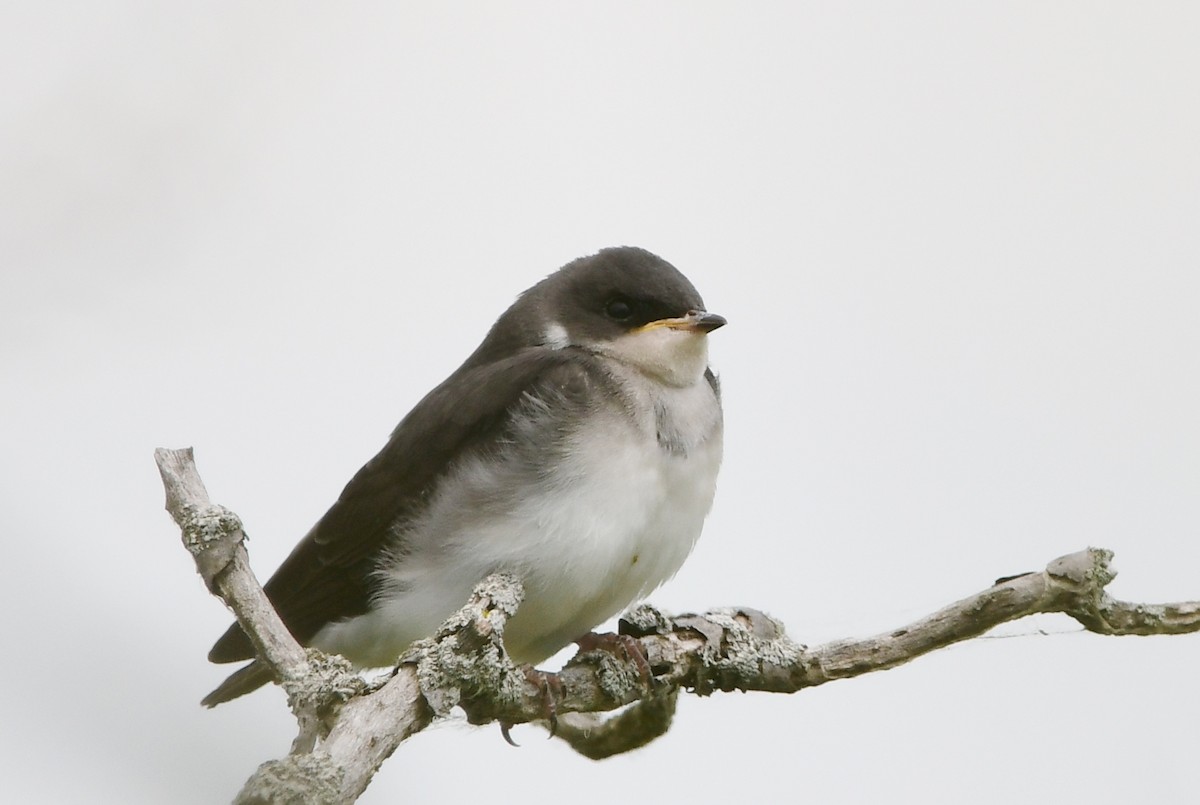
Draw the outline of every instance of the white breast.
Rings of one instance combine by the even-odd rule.
[[[720,407],[706,380],[680,389],[646,382],[643,375],[627,374],[620,379],[632,393],[630,410],[601,410],[570,437],[560,460],[538,473],[517,472],[486,457],[473,458],[441,484],[425,515],[404,533],[405,551],[381,566],[382,592],[369,613],[324,628],[312,644],[342,654],[363,667],[389,665],[414,640],[429,635],[467,600],[473,586],[492,571],[505,570],[518,574],[526,586],[526,599],[506,631],[506,646],[516,662],[539,662],[645,595],[675,574],[692,549],[711,505],[722,451]],[[660,445],[659,434],[666,428],[671,447]]]
[[[695,544],[712,503],[721,452],[719,414],[707,385],[706,396],[677,389],[675,402],[705,415],[688,418],[705,423],[701,429],[709,438],[697,439],[686,453],[660,446],[651,414],[635,430],[630,422],[600,421],[579,433],[577,448],[568,465],[572,480],[560,493],[537,500],[531,511],[542,538],[537,548],[538,561],[525,568],[526,602],[510,624],[505,640],[513,657],[531,663],[550,655],[647,594],[675,574]]]

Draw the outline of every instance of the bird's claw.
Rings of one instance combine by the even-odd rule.
[[[557,712],[557,701],[562,695],[562,686],[557,674],[541,671],[530,666],[522,666],[521,670],[525,675],[528,681],[537,687],[542,697],[543,711],[542,716],[549,724],[549,737],[552,738],[556,735],[558,723]],[[500,721],[501,735],[507,743],[515,747],[519,746],[511,736],[510,731],[513,724],[508,722]]]
[[[653,681],[653,676],[650,664],[640,642],[630,635],[591,632],[576,641],[581,653],[597,650],[602,650],[618,656],[634,664],[644,685],[651,688]]]

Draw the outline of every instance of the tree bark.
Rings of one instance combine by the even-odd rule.
[[[155,452],[171,512],[208,588],[227,603],[286,692],[300,728],[288,757],[264,763],[245,784],[237,803],[349,803],[358,798],[382,763],[404,741],[459,706],[472,724],[550,721],[555,734],[588,758],[603,758],[640,747],[668,731],[680,690],[703,696],[719,691],[750,690],[787,693],[904,664],[934,650],[981,635],[997,625],[1037,613],[1065,612],[1089,631],[1109,635],[1169,635],[1200,631],[1200,602],[1148,605],[1117,601],[1104,591],[1115,576],[1111,551],[1092,547],[1051,561],[1044,570],[1004,578],[917,621],[866,639],[841,640],[810,648],[791,640],[781,622],[750,607],[718,609],[672,617],[647,605],[636,607],[620,621],[626,650],[593,649],[579,652],[558,674],[535,674],[512,664],[503,649],[503,626],[519,606],[524,593],[517,578],[499,573],[480,582],[467,604],[428,639],[416,642],[400,659],[390,678],[369,685],[344,660],[301,647],[285,628],[248,566],[241,523],[234,514],[210,502],[189,448]],[[626,708],[608,719],[599,714]]]

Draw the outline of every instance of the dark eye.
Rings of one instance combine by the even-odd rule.
[[[616,299],[609,302],[605,309],[606,314],[611,318],[618,321],[623,321],[627,320],[634,314],[631,305],[626,301],[622,299]]]

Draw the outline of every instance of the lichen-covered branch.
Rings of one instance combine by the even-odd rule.
[[[328,729],[339,704],[365,687],[344,658],[330,657],[299,645],[277,614],[252,571],[243,542],[245,537],[240,519],[226,508],[213,504],[195,466],[192,448],[173,450],[159,448],[154,453],[166,494],[166,508],[181,530],[183,542],[195,560],[198,571],[210,591],[225,602],[248,635],[260,659],[267,663],[286,693],[301,728],[292,748],[294,752],[307,752]]]
[[[566,714],[558,720],[556,736],[569,744],[575,750],[589,759],[598,760],[640,748],[667,732],[672,724],[680,688],[672,688],[667,693],[644,698],[608,718],[596,713],[580,713]]]
[[[210,591],[222,598],[232,610],[253,643],[259,656],[271,666],[282,683],[305,674],[308,664],[305,650],[294,639],[279,618],[249,567],[241,521],[234,513],[211,503],[206,489],[196,469],[191,448],[180,450],[157,449],[155,455],[166,493],[166,508],[182,531],[183,542],[195,560],[197,569]]]
[[[557,712],[599,713],[682,689],[702,695],[732,690],[789,693],[828,682],[895,667],[936,649],[977,636],[1002,623],[1037,613],[1065,612],[1089,630],[1104,634],[1177,634],[1200,631],[1200,603],[1138,605],[1115,601],[1103,589],[1114,577],[1111,551],[1092,548],[1056,559],[1042,571],[1004,579],[971,596],[905,626],[864,639],[841,640],[814,647],[803,647],[789,638],[781,622],[748,607],[670,617],[644,604],[625,615],[621,631],[638,639],[653,672],[650,681],[640,679],[635,661],[606,652],[580,653],[557,675],[562,689],[557,702]],[[478,696],[461,704],[474,723],[496,720],[513,723],[545,718],[544,693],[532,685],[524,686],[522,698]],[[644,744],[639,732],[631,730],[628,744],[621,748],[607,732],[603,737],[607,755]],[[588,756],[597,756],[596,748],[580,748],[581,739],[572,728],[563,736]],[[600,725],[592,721],[583,726],[596,733]]]
[[[410,647],[387,682],[348,688],[344,665],[325,670],[331,660],[297,646],[270,607],[246,564],[240,524],[234,515],[210,504],[189,451],[156,451],[172,512],[207,584],[230,605],[262,656],[276,670],[302,726],[290,756],[263,764],[242,790],[239,802],[352,802],[360,795],[381,763],[407,738],[459,707],[472,723],[554,721],[557,735],[587,757],[602,758],[642,746],[668,730],[679,692],[760,691],[787,693],[900,665],[939,648],[977,636],[1002,623],[1037,613],[1065,612],[1092,632],[1111,635],[1181,634],[1200,631],[1200,602],[1152,605],[1126,603],[1111,598],[1104,590],[1114,577],[1111,551],[1091,548],[1055,559],[1044,570],[1001,579],[979,592],[905,626],[865,639],[837,641],[809,648],[790,639],[780,621],[751,608],[732,608],[672,617],[643,604],[621,621],[621,632],[639,651],[583,650],[555,675],[535,675],[513,665],[503,650],[503,629],[524,595],[519,580],[505,574],[493,575],[477,586],[471,600],[433,636]],[[617,716],[598,715],[623,708]]]

